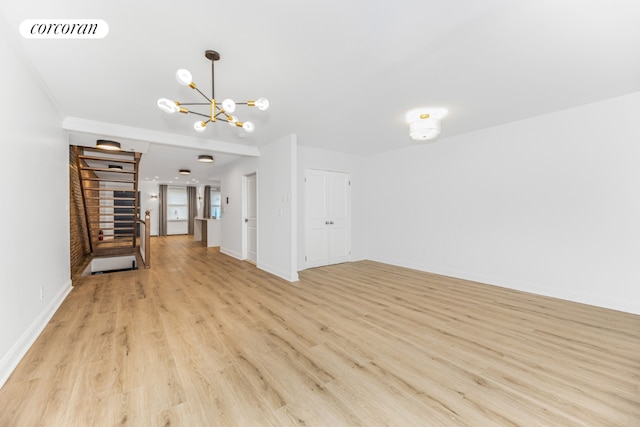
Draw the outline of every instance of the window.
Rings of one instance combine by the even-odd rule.
[[[210,200],[211,204],[210,203],[211,218],[221,218],[221,194],[219,190],[211,190],[210,196]]]
[[[168,187],[167,192],[167,220],[188,220],[188,200],[186,187]]]

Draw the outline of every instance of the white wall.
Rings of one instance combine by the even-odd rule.
[[[5,382],[13,369],[45,326],[71,288],[70,272],[69,213],[69,178],[68,143],[61,129],[61,121],[56,109],[29,64],[23,56],[14,35],[8,31],[6,23],[0,18],[0,55],[3,59],[2,76],[0,87],[5,102],[0,103],[0,135],[2,142],[4,164],[0,171],[1,194],[6,207],[0,211],[0,221],[3,225],[0,238],[6,250],[0,260],[0,386]],[[41,300],[41,288],[45,289]]]
[[[144,219],[144,217],[146,210],[150,210],[150,219],[151,223],[150,232],[151,236],[157,236],[159,231],[159,227],[158,223],[159,219],[159,186],[157,183],[145,181],[140,181],[138,185],[138,189],[140,193],[141,218]],[[156,198],[151,198],[152,194],[156,196]]]
[[[380,194],[387,196],[391,207],[382,228],[369,216],[368,258],[433,272],[640,314],[640,147],[640,128],[638,124],[640,93],[630,95],[426,144],[377,155],[367,160],[368,205],[371,212],[379,203]],[[454,113],[442,123],[456,118]]]
[[[295,135],[287,135],[260,148],[260,152],[257,184],[258,190],[258,248],[257,267],[290,281],[298,281],[297,266],[297,192],[296,188],[297,142]]]
[[[258,166],[258,157],[245,157],[237,160],[226,166],[221,173],[222,217],[221,252],[241,260],[242,256],[242,228],[243,224],[242,203],[242,176],[257,172]]]
[[[351,214],[352,218],[351,225],[351,260],[355,261],[365,259],[366,249],[366,219],[367,215],[365,191],[368,185],[365,178],[365,164],[366,158],[359,156],[303,146],[298,146],[297,184],[298,192],[298,222],[297,231],[298,235],[297,244],[298,250],[297,260],[298,270],[303,270],[305,266],[305,211],[304,178],[306,169],[313,169],[349,173],[351,178],[352,188]]]
[[[242,260],[242,228],[244,219],[242,209],[242,177],[257,172],[258,232],[258,252],[257,267],[290,281],[298,281],[297,272],[296,251],[297,239],[296,235],[297,211],[296,172],[297,155],[295,135],[288,135],[261,147],[261,157],[242,158],[226,166],[221,173],[222,215],[222,231],[221,252]]]

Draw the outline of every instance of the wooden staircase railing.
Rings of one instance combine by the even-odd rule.
[[[141,153],[121,151],[113,152],[91,147],[81,147],[75,146],[74,148],[88,234],[89,246],[92,255],[114,255],[134,252],[137,244],[139,211],[138,188],[138,169]]]
[[[138,223],[140,226],[140,235],[139,254],[143,264],[145,268],[150,268],[151,264],[150,255],[150,231],[151,225],[150,216],[150,212],[148,209],[145,213],[145,220],[138,219]]]

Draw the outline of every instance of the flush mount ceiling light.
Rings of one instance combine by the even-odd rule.
[[[180,169],[179,172],[179,174],[184,175],[188,175],[192,172],[188,169]]]
[[[199,155],[198,157],[198,161],[202,162],[206,162],[210,163],[214,162],[214,157],[211,155]]]
[[[120,143],[114,141],[106,140],[97,140],[96,145],[97,148],[114,151],[118,151],[122,149]]]
[[[250,133],[254,131],[255,126],[251,121],[244,122],[240,122],[236,117],[231,115],[235,110],[237,105],[245,105],[255,107],[262,111],[266,110],[269,106],[269,101],[265,98],[259,98],[256,100],[250,100],[246,102],[235,102],[231,99],[227,98],[220,102],[215,99],[214,70],[215,61],[219,60],[220,56],[218,52],[209,49],[205,53],[205,57],[211,61],[211,82],[212,92],[210,98],[197,88],[196,84],[192,80],[192,75],[187,69],[179,69],[176,73],[176,79],[181,85],[188,86],[196,91],[205,98],[207,102],[193,103],[185,103],[174,101],[164,98],[158,99],[157,104],[160,109],[170,114],[178,112],[186,114],[194,114],[206,118],[206,120],[200,120],[194,123],[194,129],[199,132],[203,132],[209,123],[218,121],[226,121],[229,125],[243,128],[246,132]],[[209,106],[209,114],[191,111],[183,106]]]
[[[406,114],[406,119],[409,124],[409,132],[412,139],[419,141],[425,141],[434,139],[440,134],[441,128],[441,119],[447,115],[447,110],[444,108],[424,108],[422,109],[416,109],[412,110]]]

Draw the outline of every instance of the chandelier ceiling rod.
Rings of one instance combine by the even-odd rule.
[[[219,60],[220,56],[218,52],[211,50],[209,50],[205,51],[205,57],[207,57],[211,62],[211,82],[212,92],[211,99],[215,99],[215,84],[214,77],[215,73],[214,69],[215,61]]]

